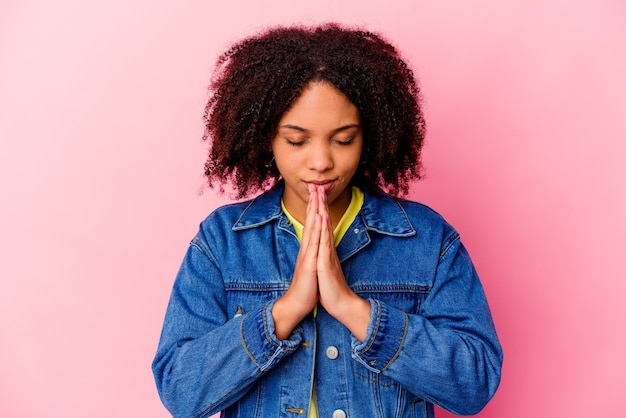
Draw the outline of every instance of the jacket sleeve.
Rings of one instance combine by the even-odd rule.
[[[301,331],[297,327],[288,340],[278,341],[274,334],[274,325],[271,313],[273,302],[269,302],[255,310],[230,318],[227,313],[226,293],[218,264],[205,241],[196,236],[190,245],[176,279],[170,299],[158,348],[152,367],[158,391],[162,401],[174,417],[203,417],[219,412],[239,400],[260,377],[298,347],[302,338]]]
[[[366,337],[363,343],[352,337],[353,357],[370,370],[392,378],[412,393],[453,413],[461,415],[477,414],[493,396],[499,384],[503,357],[484,292],[470,258],[457,233],[453,230],[443,244],[432,288],[419,314],[409,314],[377,300],[370,300],[372,308]]]

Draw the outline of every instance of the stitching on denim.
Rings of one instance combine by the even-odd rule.
[[[402,205],[400,201],[396,200],[396,202],[398,206],[402,212],[405,218],[405,219],[409,226],[411,230],[411,235],[413,235],[417,233],[417,232],[410,220],[410,219],[407,213]]]
[[[270,214],[266,217],[255,223],[244,223],[243,220],[247,213],[258,199],[258,197],[250,201],[250,203],[246,206],[237,220],[233,225],[231,229],[234,231],[249,229],[257,227],[266,224],[280,216],[282,212],[280,209],[280,206],[278,206],[278,212]],[[237,205],[236,203],[232,205]]]
[[[255,414],[254,416],[259,416],[263,406],[262,403],[265,398],[265,384],[263,379],[259,379],[257,382],[257,399],[256,403]]]
[[[259,363],[250,350],[247,345],[243,336],[243,327],[245,320],[248,318],[249,314],[248,312],[243,318],[240,324],[240,336],[242,343],[248,354],[255,364],[260,365]]]
[[[392,232],[379,229],[376,228],[368,225],[367,230],[370,231],[375,232],[380,234],[383,235],[394,237],[410,237],[416,235],[416,231],[411,227],[411,230],[407,232],[397,233]]]
[[[254,292],[277,291],[283,291],[289,289],[289,283],[280,282],[278,283],[266,283],[244,282],[225,282],[224,284],[226,291],[245,291]]]
[[[429,293],[433,286],[427,285],[412,284],[402,283],[392,283],[390,284],[371,284],[355,285],[351,286],[352,290],[357,293],[362,292],[393,293],[401,291],[403,293]]]
[[[368,345],[365,349],[361,351],[361,355],[365,353],[370,349],[374,342],[376,338],[379,329],[382,313],[382,307],[379,300],[374,301],[377,303],[378,307],[378,312],[376,325],[372,338],[371,337],[370,342]]]
[[[342,263],[344,262],[354,255],[359,252],[373,241],[372,240],[368,233],[365,241],[361,243],[360,242],[358,246],[355,246],[354,250],[348,253],[342,255],[339,261]]]
[[[196,237],[190,242],[190,246],[191,246],[197,249],[203,254],[209,258],[211,262],[215,265],[215,267],[219,269],[217,260],[216,259],[209,247],[208,245],[209,244],[202,241],[197,237]]]
[[[217,404],[221,404],[227,399],[232,397],[233,393],[239,390],[239,387],[233,387],[233,389],[225,394],[214,403]],[[194,418],[206,418],[211,407],[205,409],[198,414],[194,415]],[[262,380],[258,380],[258,385],[257,394],[264,389],[264,385]],[[256,371],[253,376],[260,376],[258,371]],[[257,409],[261,405],[259,401],[257,404]],[[259,396],[256,398],[259,399]]]
[[[460,235],[457,231],[452,235],[452,239],[445,245],[440,254],[440,258],[443,258],[451,247],[460,240]]]
[[[279,347],[279,345],[273,342],[267,330],[266,317],[266,309],[269,302],[267,302],[267,303],[263,305],[262,314],[262,320],[263,324],[264,334],[268,342],[273,346],[277,348]]]
[[[402,311],[403,314],[405,318],[405,325],[403,335],[398,348],[396,352],[392,358],[389,361],[381,370],[382,371],[386,370],[398,356],[402,347],[407,333],[408,327],[408,317],[406,313],[407,312]]]
[[[393,201],[397,207],[402,213],[408,229],[403,232],[393,232],[389,230],[381,229],[372,225],[366,221],[368,214],[364,213],[365,203],[362,210],[364,223],[368,231],[373,231],[385,235],[395,237],[407,237],[416,235],[417,232],[414,227],[410,220],[410,219],[401,203],[398,199],[393,199]],[[380,225],[384,228],[390,228],[390,225],[383,224],[385,225]]]
[[[363,379],[376,384],[379,386],[386,387],[392,387],[396,385],[396,384],[392,382],[388,383],[382,383],[378,380],[372,379],[372,378],[357,371],[354,371],[355,375]]]

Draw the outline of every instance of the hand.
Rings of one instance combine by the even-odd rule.
[[[319,199],[317,187],[309,186],[309,198],[305,220],[302,241],[298,255],[291,284],[287,291],[274,305],[272,312],[275,324],[275,333],[278,339],[286,339],[295,327],[315,306],[318,300],[317,267],[317,257],[321,232],[321,218],[319,214]]]
[[[365,337],[370,317],[370,303],[353,292],[346,282],[334,244],[333,227],[330,218],[326,197],[324,190],[320,187],[318,207],[318,212],[321,217],[321,227],[317,263],[317,273],[320,302],[327,312],[338,320],[349,329],[354,336],[363,341]]]
[[[286,339],[295,327],[313,308],[319,299],[326,311],[345,325],[361,342],[365,337],[370,315],[370,304],[354,293],[347,284],[334,246],[333,230],[324,187],[310,186],[308,202],[301,247],[298,256],[291,285],[287,292],[275,303],[272,313],[275,324],[275,333],[278,339]]]

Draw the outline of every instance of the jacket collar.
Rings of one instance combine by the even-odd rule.
[[[398,200],[382,192],[374,194],[365,188],[363,206],[359,212],[359,216],[364,224],[365,228],[383,234],[397,236],[413,236],[416,232],[407,215]],[[284,187],[282,181],[275,187],[252,200],[246,205],[242,213],[233,226],[233,231],[248,229],[257,227],[277,219],[282,219],[280,224],[288,222],[282,210],[280,202]]]

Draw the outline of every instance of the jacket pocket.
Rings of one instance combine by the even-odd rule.
[[[403,311],[408,314],[419,314],[423,302],[430,292],[431,288],[430,286],[411,284],[374,284],[370,285],[360,285],[352,286],[352,290],[364,299],[370,299],[378,300],[395,308]]]
[[[268,302],[275,300],[282,296],[288,288],[289,284],[279,283],[261,283],[239,282],[225,283],[227,297],[228,315],[231,319],[240,315],[244,315],[248,312],[264,305]]]

